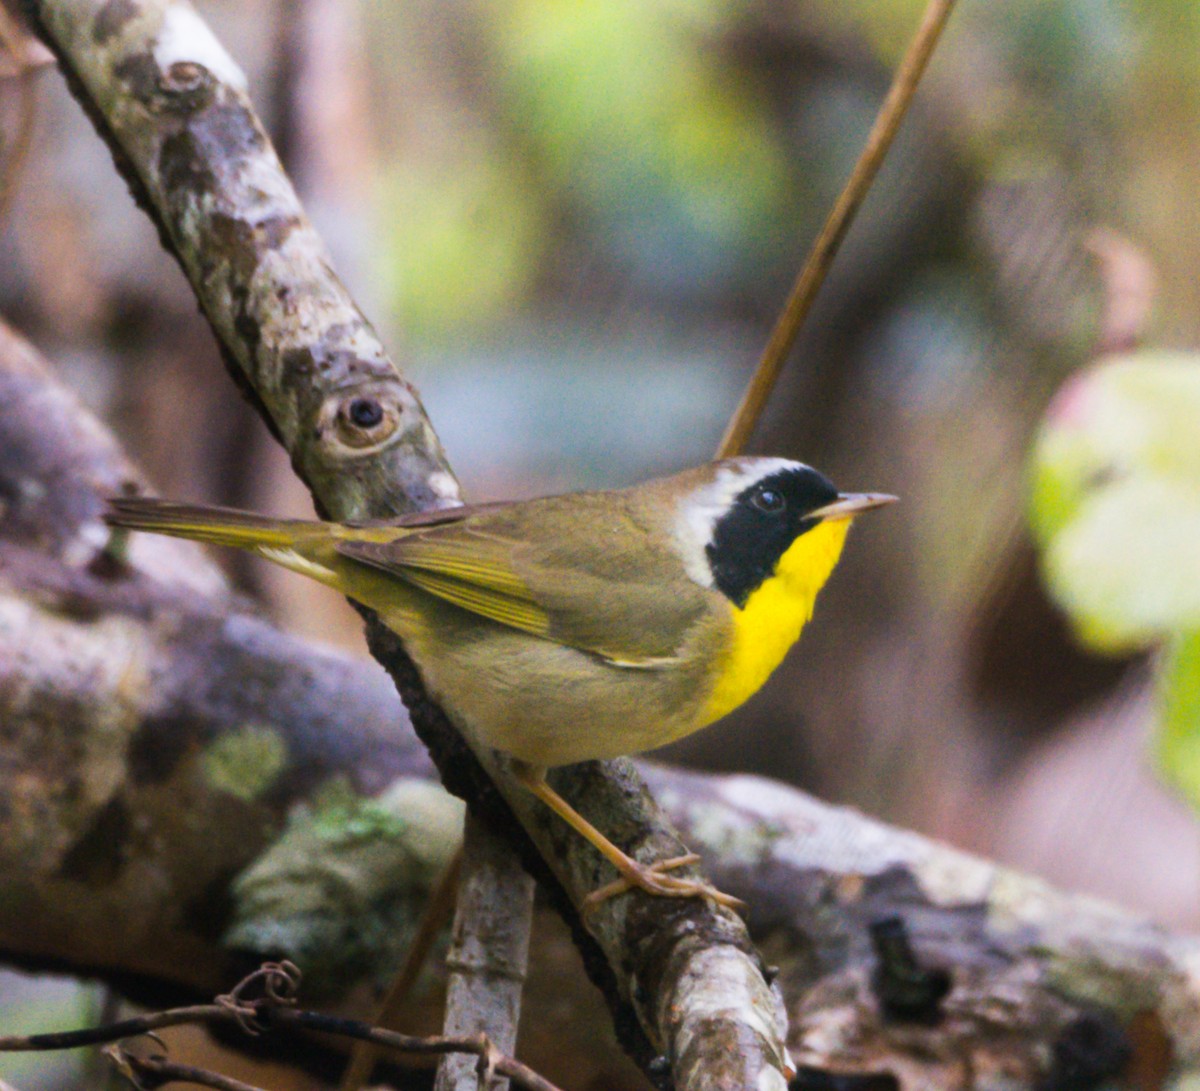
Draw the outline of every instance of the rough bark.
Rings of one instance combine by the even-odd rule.
[[[139,477],[95,419],[46,373],[29,346],[0,325],[0,740],[0,872],[7,878],[0,907],[0,944],[19,964],[91,970],[111,980],[209,990],[220,989],[275,942],[304,953],[317,994],[358,978],[380,958],[393,959],[425,895],[420,866],[436,870],[458,839],[461,808],[429,783],[431,764],[399,714],[394,690],[382,671],[284,635],[230,595],[216,567],[189,544],[147,538],[129,543],[128,562],[107,549],[108,533],[99,521],[104,497],[138,485]],[[424,834],[424,861],[400,887],[395,862],[376,877],[362,867],[379,848],[356,842],[355,823],[370,822],[374,837]],[[299,866],[305,846],[319,848],[309,868]],[[224,934],[221,954],[211,944]]]
[[[303,212],[249,103],[242,74],[190,7],[177,0],[33,0],[35,18],[134,190],[186,274],[237,378],[282,443],[322,511],[339,520],[386,517],[417,507],[455,503],[459,491],[420,403],[331,269],[327,253]],[[428,698],[397,639],[368,616],[371,650],[392,674],[446,783],[512,836],[573,927],[589,971],[609,1000],[622,1041],[646,1067],[660,1054],[672,1059],[677,1087],[781,1088],[787,1083],[778,1000],[767,985],[744,925],[734,914],[697,900],[685,903],[633,894],[613,900],[583,921],[576,910],[588,892],[612,876],[594,853],[512,780],[504,760],[468,737],[466,745]],[[558,773],[555,786],[614,841],[643,860],[679,855],[683,848],[628,762],[584,765]],[[725,967],[719,996],[704,996],[710,977],[699,966],[718,948]],[[704,1033],[674,1015],[684,1001],[699,1005]],[[686,1051],[674,1035],[689,1034]]]
[[[520,1010],[521,991],[527,975],[531,918],[533,907],[533,887],[519,867],[506,842],[499,840],[484,824],[468,817],[464,838],[463,874],[455,912],[452,938],[445,962],[448,974],[446,1015],[442,1030],[447,1037],[486,1032],[499,1050],[511,1054],[515,1052]],[[441,1060],[434,1091],[477,1091],[480,1079],[470,1057],[449,1055]],[[507,1091],[509,1082],[493,1076],[486,1091]]]

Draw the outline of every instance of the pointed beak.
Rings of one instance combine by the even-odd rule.
[[[839,495],[836,501],[810,512],[805,517],[809,519],[832,520],[852,518],[865,511],[880,507],[896,502],[899,498],[890,494],[868,493],[844,493]]]

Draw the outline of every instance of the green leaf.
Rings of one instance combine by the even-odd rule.
[[[1149,646],[1172,633],[1200,627],[1200,449],[1195,437],[1200,429],[1200,359],[1193,355],[1156,352],[1105,360],[1071,380],[1051,405],[1032,455],[1030,523],[1043,553],[1043,568],[1051,593],[1071,617],[1083,642],[1100,651],[1121,652]]]
[[[1168,650],[1158,670],[1159,720],[1156,748],[1164,774],[1196,806],[1200,806],[1200,442],[1200,356],[1155,352],[1105,360],[1071,380],[1053,402],[1035,444],[1031,461],[1030,522],[1041,551],[1042,567],[1050,593],[1068,614],[1082,642],[1099,651],[1128,652],[1165,644]]]
[[[1122,653],[1150,647],[1172,632],[1200,627],[1200,492],[1184,483],[1160,477],[1134,475],[1108,484],[1078,506],[1077,512],[1048,542],[1043,557],[1043,570],[1059,604],[1070,614],[1080,638],[1096,651]]]
[[[1158,759],[1166,779],[1176,786],[1195,805],[1200,799],[1200,631],[1193,631],[1173,639],[1159,676],[1160,726],[1156,741]]]

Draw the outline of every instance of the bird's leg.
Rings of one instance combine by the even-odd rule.
[[[590,910],[609,898],[634,888],[659,896],[678,897],[707,897],[719,904],[737,910],[745,907],[744,903],[702,881],[673,877],[665,872],[698,862],[699,855],[692,853],[660,861],[652,865],[643,865],[621,850],[581,815],[546,782],[544,768],[513,760],[513,767],[518,782],[549,807],[590,843],[617,869],[621,878],[592,892],[584,901],[584,910]]]

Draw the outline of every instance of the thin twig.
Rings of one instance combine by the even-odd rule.
[[[413,1036],[378,1028],[359,1021],[293,1008],[299,980],[298,972],[293,965],[268,963],[245,978],[229,994],[217,998],[213,1004],[171,1009],[103,1026],[65,1032],[0,1037],[0,1052],[59,1050],[139,1038],[166,1027],[193,1024],[229,1023],[240,1027],[248,1034],[264,1033],[281,1026],[296,1027],[323,1034],[367,1042],[400,1052],[419,1055],[466,1053],[478,1057],[481,1073],[505,1076],[526,1091],[561,1091],[526,1065],[498,1051],[486,1034]],[[122,1049],[111,1054],[118,1063],[134,1064],[136,1055]],[[248,1086],[232,1082],[206,1084],[241,1091]],[[246,992],[261,991],[263,995],[248,1000]]]
[[[0,1052],[55,1051],[102,1044],[142,1035],[156,1030],[174,1026],[231,1020],[233,1016],[229,1009],[214,1003],[166,1010],[109,1024],[76,1030],[41,1034],[0,1036]]]
[[[953,6],[955,0],[930,0],[920,25],[900,65],[855,168],[839,196],[811,250],[765,348],[758,365],[719,445],[717,458],[731,457],[742,452],[763,410],[783,366],[848,229],[890,147],[909,106]]]
[[[558,1087],[515,1058],[495,1051],[486,1035],[457,1036],[435,1035],[416,1037],[374,1027],[352,1020],[346,1020],[313,1012],[284,1009],[271,1009],[270,1018],[272,1025],[296,1026],[322,1033],[358,1039],[407,1053],[424,1054],[471,1053],[477,1055],[491,1072],[510,1079],[518,1086],[533,1091],[562,1091]]]
[[[215,1089],[219,1091],[264,1091],[258,1087],[204,1068],[169,1061],[162,1057],[142,1057],[124,1053],[119,1059],[114,1058],[113,1062],[120,1071],[134,1082],[136,1087],[140,1088],[145,1086],[156,1087],[169,1083],[186,1083]],[[137,1077],[150,1077],[145,1085]]]
[[[444,868],[431,892],[402,966],[374,1016],[373,1023],[382,1028],[391,1029],[419,974],[427,960],[436,937],[446,924],[455,901],[463,857],[461,846]],[[359,1091],[367,1081],[380,1053],[379,1047],[366,1042],[357,1042],[351,1052],[349,1061],[339,1084],[339,1091]]]

